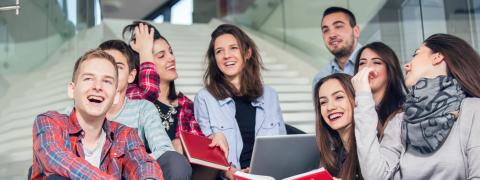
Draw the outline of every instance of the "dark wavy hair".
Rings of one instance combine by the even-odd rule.
[[[144,21],[133,21],[132,24],[125,26],[122,32],[122,38],[128,42],[136,41],[136,37],[134,31],[136,26],[137,27],[141,23],[148,26],[149,29],[152,28],[154,29],[154,41],[159,40],[163,40],[169,45],[170,45],[169,41],[163,36],[160,33],[156,27],[149,23]],[[170,81],[169,86],[168,98],[171,102],[172,101],[178,98],[178,95],[177,95],[174,81]],[[135,51],[133,51],[133,54],[132,59],[139,62],[139,54]],[[139,65],[135,68],[139,70]],[[139,83],[141,82],[137,82],[137,84]]]
[[[316,140],[320,153],[320,165],[322,165],[335,176],[345,180],[354,180],[357,174],[361,177],[360,167],[357,154],[357,150],[354,129],[355,129],[353,117],[352,118],[352,127],[349,132],[350,136],[348,146],[349,151],[346,155],[344,163],[341,165],[339,154],[331,148],[339,149],[338,148],[345,150],[342,141],[338,132],[334,130],[326,123],[321,114],[320,98],[318,93],[321,86],[328,80],[335,79],[339,81],[343,88],[352,107],[352,112],[354,108],[355,96],[353,85],[351,83],[351,76],[343,73],[335,73],[321,79],[315,84],[313,97],[316,119]]]
[[[224,99],[233,95],[238,96],[244,96],[251,100],[253,100],[263,95],[263,83],[261,77],[261,71],[264,67],[256,45],[252,39],[244,32],[239,28],[233,25],[228,24],[224,24],[217,27],[211,34],[211,40],[206,54],[207,64],[207,68],[203,79],[207,90],[217,99]],[[229,34],[235,37],[238,43],[243,58],[245,63],[240,80],[240,89],[236,89],[226,78],[217,65],[215,55],[215,46],[214,48],[215,41],[218,37],[225,34]],[[245,58],[249,51],[251,51],[251,57],[247,60]]]
[[[365,49],[369,49],[373,51],[378,54],[381,60],[386,65],[387,75],[387,83],[385,93],[378,105],[376,105],[379,119],[379,123],[377,127],[378,137],[381,139],[383,136],[383,132],[388,122],[397,112],[401,111],[402,106],[405,101],[408,90],[405,84],[401,66],[398,58],[394,51],[390,47],[385,44],[381,42],[372,42],[362,47],[358,52],[355,62],[354,72],[355,74],[359,71],[360,59],[362,53]]]
[[[453,35],[447,34],[442,34],[440,33],[429,36],[424,42],[424,45],[432,50],[433,54],[438,52],[442,54],[447,65],[448,74],[458,80],[461,86],[463,91],[465,91],[468,97],[480,97],[480,73],[478,72],[480,69],[480,57],[478,53],[464,40]]]

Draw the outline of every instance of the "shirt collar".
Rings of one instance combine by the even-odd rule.
[[[355,65],[355,60],[357,56],[358,52],[362,46],[359,42],[358,44],[357,42],[356,47],[350,56],[347,62],[348,65],[349,63],[353,65]],[[336,62],[336,60],[334,57],[330,62],[330,64],[332,68],[333,69],[337,69],[339,70],[340,68]]]
[[[252,102],[252,106],[257,107],[263,107],[264,102],[264,98],[265,97],[261,96],[259,97],[253,101]],[[233,101],[233,98],[229,97],[226,98],[218,101],[220,105],[221,106],[222,106],[228,103]]]
[[[82,133],[83,131],[83,130],[79,124],[79,123],[76,116],[76,111],[74,107],[71,113],[70,112],[69,120],[67,125],[69,134],[75,134]],[[105,132],[107,134],[107,138],[111,141],[113,141],[114,132],[111,131],[111,125],[110,121],[105,118],[102,128]]]

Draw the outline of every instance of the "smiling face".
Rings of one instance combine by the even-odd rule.
[[[118,73],[118,88],[117,88],[119,92],[126,92],[129,83],[131,83],[135,80],[136,71],[134,68],[130,73],[129,71],[129,67],[127,57],[119,51],[114,49],[107,49],[109,50],[105,50],[105,52],[111,55],[114,59],[117,65]]]
[[[349,56],[354,51],[354,47],[360,34],[360,30],[358,26],[351,27],[349,21],[348,15],[344,13],[340,12],[336,12],[325,16],[322,21],[321,26],[323,38],[325,45],[330,52],[336,57],[344,57]]]
[[[385,90],[388,82],[387,83],[388,79],[387,67],[383,59],[377,53],[372,50],[368,48],[365,48],[360,55],[359,64],[359,68],[358,66],[359,71],[366,67],[370,67],[373,71],[374,72],[369,75],[369,83],[373,93]]]
[[[154,41],[153,51],[154,53],[154,58],[156,66],[156,70],[160,77],[160,80],[168,82],[177,79],[178,75],[176,71],[176,60],[171,47],[164,39],[158,39]]]
[[[324,122],[331,128],[337,131],[341,131],[346,129],[352,125],[353,115],[353,110],[352,103],[350,99],[347,95],[344,88],[341,84],[339,80],[335,79],[329,79],[323,83],[320,87],[318,92],[320,108],[320,112]]]
[[[112,63],[105,59],[95,57],[84,61],[80,65],[76,73],[75,82],[71,82],[68,87],[69,96],[73,98],[76,111],[82,115],[82,117],[89,117],[100,118],[104,117],[111,106],[116,95],[117,83],[117,76],[115,67]]]
[[[230,34],[224,34],[217,37],[214,42],[214,49],[216,64],[222,73],[231,81],[239,79],[245,65],[245,60],[242,55],[242,52],[236,38]]]

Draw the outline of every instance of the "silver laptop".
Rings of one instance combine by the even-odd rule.
[[[261,136],[256,137],[250,166],[250,173],[260,175],[265,175],[274,177],[276,179],[281,179],[306,172],[318,168],[319,162],[319,153],[314,134],[300,134],[298,135]]]

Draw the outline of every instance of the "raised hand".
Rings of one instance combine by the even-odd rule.
[[[154,29],[152,28],[148,29],[150,28],[148,26],[141,23],[134,29],[135,36],[135,40],[130,42],[130,47],[131,45],[132,49],[139,53],[140,59],[140,63],[148,61],[153,61],[153,42],[154,42],[153,38],[154,34]]]

